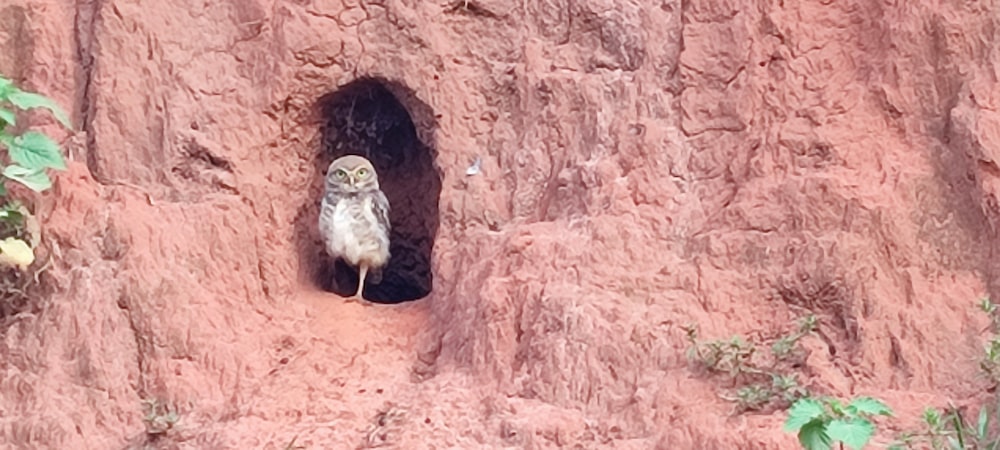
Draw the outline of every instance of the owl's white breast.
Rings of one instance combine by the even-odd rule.
[[[381,266],[388,258],[387,238],[380,236],[380,230],[373,212],[370,198],[363,199],[342,199],[334,205],[327,241],[328,249],[332,255],[341,257],[354,266],[364,260],[375,266]]]
[[[360,256],[358,249],[361,246],[358,237],[352,230],[354,221],[350,213],[350,209],[347,201],[339,201],[336,205],[334,210],[331,234],[332,241],[330,244],[334,253],[343,257],[355,265]]]

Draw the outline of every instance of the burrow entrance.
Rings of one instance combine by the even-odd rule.
[[[428,136],[432,135],[435,117],[433,111],[405,87],[382,79],[368,78],[354,81],[320,98],[317,103],[321,118],[321,150],[317,158],[318,181],[313,184],[316,193],[309,198],[316,199],[310,219],[315,227],[327,167],[334,159],[350,154],[361,155],[372,161],[378,175],[380,186],[391,204],[390,219],[392,226],[390,243],[391,259],[383,271],[382,281],[378,284],[366,283],[365,298],[380,303],[398,303],[423,298],[431,292],[434,283],[430,259],[439,222],[438,205],[442,181],[434,165],[435,151],[432,144],[420,141],[411,113],[419,119]],[[319,253],[311,255],[313,280],[318,287],[345,296],[353,294],[357,288],[358,274],[356,269],[341,261],[332,261],[321,243],[315,247]]]

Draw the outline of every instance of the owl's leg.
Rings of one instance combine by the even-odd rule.
[[[363,296],[363,292],[365,280],[368,272],[368,265],[365,263],[361,263],[359,267],[359,282],[356,294],[354,295],[354,299],[361,301],[365,300]]]

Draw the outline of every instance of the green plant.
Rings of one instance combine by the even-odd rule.
[[[796,374],[787,374],[772,372],[764,372],[770,379],[770,383],[763,381],[754,381],[737,388],[732,395],[720,395],[723,399],[735,402],[737,412],[765,410],[768,406],[786,407],[799,399],[809,395],[808,390],[799,384]]]
[[[769,404],[775,396],[774,393],[763,384],[755,383],[737,389],[733,397],[724,396],[722,397],[735,402],[739,411],[761,410]]]
[[[895,442],[888,448],[897,450],[914,448],[917,443],[929,444],[932,449],[943,449],[943,443],[951,433],[945,427],[945,423],[940,412],[933,408],[926,408],[922,416],[924,422],[925,428],[922,432],[909,432],[905,433]]]
[[[985,376],[992,382],[996,384],[1000,383],[1000,336],[994,336],[988,341],[984,351],[984,355],[980,361],[980,368]]]
[[[788,375],[778,374],[772,374],[772,393],[780,398],[784,402],[790,405],[797,400],[809,396],[808,390],[800,385],[795,374]]]
[[[0,76],[0,143],[7,149],[8,155],[12,163],[3,168],[2,175],[8,180],[16,181],[37,192],[41,192],[51,187],[51,181],[45,172],[47,168],[63,170],[67,167],[57,144],[45,134],[34,131],[29,131],[16,135],[7,130],[16,125],[16,116],[13,109],[27,110],[41,108],[50,111],[57,120],[67,128],[71,128],[68,117],[54,102],[39,94],[24,91],[15,87],[10,80]],[[6,195],[6,185],[0,185],[0,196]]]
[[[923,414],[923,430],[902,432],[889,448],[897,450],[903,449],[930,448],[934,450],[963,450],[1000,449],[1000,398],[993,396],[994,405],[983,405],[979,410],[975,423],[968,422],[957,406],[950,405],[942,412],[934,408],[927,408]],[[990,320],[991,333],[979,362],[981,373],[996,387],[1000,382],[1000,326],[1000,308],[988,298],[982,298],[978,305],[980,310],[987,314]],[[991,421],[991,410],[994,417]]]
[[[717,340],[702,342],[697,341],[697,328],[688,328],[687,335],[691,345],[688,354],[689,358],[699,361],[703,367],[712,372],[718,372],[725,373],[734,378],[749,372],[753,372],[751,360],[756,351],[755,343],[744,340],[741,336],[734,336],[727,340]]]
[[[984,375],[995,385],[1000,384],[1000,335],[996,334],[1000,331],[1000,315],[998,315],[998,307],[988,297],[981,300],[979,306],[981,310],[989,316],[991,322],[990,327],[993,334],[987,342],[983,356],[980,361],[980,368]]]
[[[783,336],[773,343],[771,347],[772,353],[776,359],[784,361],[793,356],[798,347],[798,344],[801,339],[815,331],[817,327],[817,318],[813,315],[809,315],[799,320],[798,325],[798,329],[792,334],[787,336]]]
[[[957,407],[949,406],[943,413],[933,408],[927,408],[923,415],[924,429],[916,432],[906,432],[901,434],[893,444],[889,446],[889,450],[897,450],[923,448],[930,448],[934,450],[993,450],[1000,449],[1000,436],[996,431],[996,425],[991,428],[990,407],[984,404],[980,409],[975,423],[967,422]],[[993,407],[995,419],[1000,417],[1000,402]]]
[[[947,441],[951,449],[989,449],[991,450],[1000,449],[1000,437],[995,433],[991,433],[989,417],[989,408],[984,404],[980,409],[976,424],[966,422],[961,413],[954,407],[950,408],[947,415],[947,420],[950,422],[954,437],[947,437]]]
[[[838,442],[856,450],[863,448],[869,442],[875,431],[875,426],[871,419],[877,415],[892,416],[891,410],[881,401],[868,397],[862,397],[852,401],[845,406],[837,399],[825,398],[821,399],[811,398],[803,398],[798,400],[791,406],[784,428],[786,432],[797,433],[800,442],[806,450],[823,450],[830,449],[833,443]]]
[[[47,109],[64,127],[71,128],[68,117],[54,102],[44,96],[17,88],[11,80],[0,76],[0,147],[6,150],[7,162],[0,165],[0,234],[0,263],[23,268],[34,261],[34,252],[24,233],[30,213],[17,202],[9,198],[8,182],[14,181],[36,192],[41,192],[50,188],[52,184],[46,169],[66,170],[66,165],[58,145],[45,134],[35,131],[16,133],[12,130],[17,124],[17,110]]]
[[[1000,449],[1000,432],[997,425],[991,426],[990,412],[992,407],[984,404],[980,409],[975,423],[968,422],[957,407],[950,405],[942,412],[934,408],[927,408],[922,415],[924,425],[922,430],[914,432],[904,432],[890,448],[895,449],[930,448],[936,450]],[[989,318],[991,335],[987,342],[979,365],[982,372],[994,386],[1000,383],[1000,334],[1000,309],[987,297],[981,299],[978,306]],[[1000,421],[1000,398],[994,397],[995,404],[992,408],[995,423]]]
[[[808,395],[808,391],[798,383],[797,375],[792,373],[803,352],[799,344],[802,338],[816,330],[816,317],[811,315],[799,320],[795,331],[773,340],[768,346],[766,341],[757,342],[737,335],[725,340],[700,341],[697,327],[691,326],[685,328],[689,343],[688,358],[708,373],[726,376],[735,387],[734,393],[720,395],[725,399],[735,403],[737,412],[764,410],[769,407],[786,407],[796,400]],[[770,352],[761,352],[758,348],[769,348]]]
[[[980,309],[988,315],[991,321],[991,330],[995,333],[1000,332],[1000,315],[998,315],[998,309],[997,305],[993,303],[989,297],[984,297],[979,304]]]
[[[146,409],[146,414],[143,419],[146,426],[146,433],[150,435],[160,435],[165,433],[174,428],[179,421],[179,416],[175,409],[158,399],[144,399],[143,403]]]

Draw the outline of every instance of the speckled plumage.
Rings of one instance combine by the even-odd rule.
[[[390,257],[389,238],[391,227],[388,216],[390,207],[387,198],[380,189],[377,175],[370,161],[361,156],[349,155],[337,159],[330,164],[325,180],[325,190],[321,205],[319,220],[319,229],[328,254],[334,258],[340,258],[359,269],[359,284],[357,292],[352,299],[362,300],[366,275],[371,274],[369,281],[377,285],[381,280],[381,269],[387,264]]]

